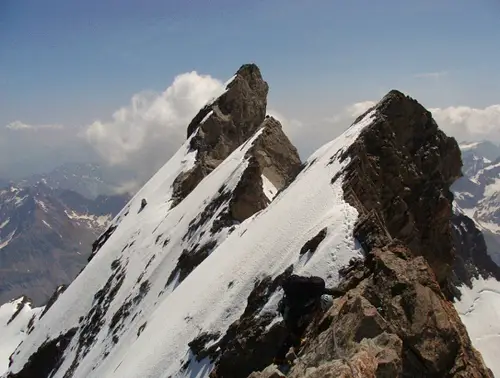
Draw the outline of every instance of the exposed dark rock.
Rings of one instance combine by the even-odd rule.
[[[138,329],[137,333],[137,337],[141,336],[140,335],[144,330],[146,328],[147,322],[144,322]]]
[[[247,378],[284,378],[285,376],[278,368],[276,365],[270,365],[262,371],[260,372],[253,373]]]
[[[45,314],[52,306],[62,293],[66,290],[67,286],[68,285],[59,285],[61,286],[57,287],[54,293],[50,298],[46,305],[45,306],[43,311],[41,315],[40,316],[41,319]]]
[[[210,254],[217,244],[218,243],[214,240],[201,246],[197,245],[191,250],[184,249],[179,258],[176,266],[170,275],[167,281],[167,285],[173,282],[177,278],[178,282],[181,282]]]
[[[20,371],[16,373],[9,373],[6,378],[49,378],[52,372],[60,366],[64,352],[76,332],[76,328],[74,328],[61,335],[55,339],[49,341],[45,341],[38,349],[36,352],[31,355],[28,361]]]
[[[393,239],[399,239],[407,245],[415,256],[423,255],[433,269],[440,283],[445,287],[449,276],[454,255],[450,219],[452,213],[450,185],[461,176],[461,166],[460,151],[455,140],[446,136],[438,127],[432,117],[431,113],[414,100],[397,91],[390,91],[376,107],[376,113],[372,125],[365,128],[355,142],[344,153],[343,158],[351,157],[343,185],[346,200],[361,212],[355,236],[361,240],[373,239],[365,242],[363,246],[368,253],[373,248],[385,245]]]
[[[300,169],[300,160],[296,150],[283,132],[278,121],[270,117],[265,118],[267,102],[268,85],[262,78],[259,68],[252,63],[241,67],[236,74],[235,79],[227,86],[227,91],[212,103],[203,108],[188,126],[188,137],[195,133],[192,137],[190,147],[197,152],[195,167],[189,171],[181,173],[174,182],[173,206],[177,205],[183,199],[196,187],[198,183],[214,169],[237,148],[247,141],[259,128],[264,127],[263,137],[254,143],[255,150],[252,154],[257,160],[262,173],[279,189],[287,182],[297,174]]]
[[[234,79],[227,87],[227,91],[212,103],[203,108],[188,126],[188,137],[196,131],[191,140],[191,149],[197,151],[195,167],[190,171],[182,174],[174,182],[173,206],[175,206],[191,192],[203,178],[207,175],[237,148],[253,135],[263,122],[265,117],[267,102],[268,85],[262,78],[260,71],[256,65],[244,65],[238,71]]]
[[[196,357],[197,360],[199,361],[203,359],[209,355],[209,351],[207,347],[209,343],[217,340],[221,335],[217,333],[202,333],[194,339],[187,344],[191,350]]]
[[[488,249],[483,235],[477,228],[473,220],[462,214],[454,214],[451,220],[453,227],[452,229],[456,254],[453,267],[453,272],[451,276],[451,285],[452,289],[465,283],[470,288],[472,288],[472,279],[493,277],[500,281],[500,268],[492,259],[488,253]],[[455,289],[454,293],[458,298],[460,295],[459,291]]]
[[[108,228],[92,245],[92,252],[88,259],[89,263],[92,260],[95,255],[111,236],[113,234],[117,227],[116,225],[112,225],[108,227]]]
[[[142,210],[146,207],[147,203],[146,199],[144,198],[142,198],[141,201],[140,207],[138,213],[142,212]]]
[[[325,227],[316,235],[311,239],[307,241],[301,249],[300,252],[301,255],[308,253],[314,253],[321,242],[323,241],[327,234],[327,228]]]
[[[270,364],[280,351],[286,339],[288,332],[283,322],[278,322],[269,327],[274,317],[272,314],[261,314],[257,316],[270,297],[282,284],[285,279],[291,275],[294,268],[290,267],[285,272],[273,279],[269,277],[257,283],[249,296],[246,308],[240,319],[231,325],[222,338],[207,350],[205,355],[210,356],[215,362],[215,367],[209,376],[220,378],[235,378],[246,377],[254,371],[263,369]]]
[[[298,306],[301,307],[313,299],[320,298],[324,293],[326,288],[324,279],[320,277],[304,277],[293,274],[283,281],[282,285],[285,295],[292,307]]]
[[[351,272],[346,279],[355,281],[354,286],[344,297],[338,299],[316,327],[310,327],[305,335],[306,341],[289,376],[293,378],[303,377],[310,366],[318,370],[313,377],[319,377],[334,365],[338,370],[334,377],[349,376],[340,374],[344,369],[349,369],[363,361],[371,366],[369,370],[359,376],[386,377],[448,377],[457,376],[490,377],[488,370],[484,367],[480,356],[471,345],[466,330],[452,304],[443,294],[433,272],[422,257],[413,257],[411,251],[401,244],[392,244],[380,249],[373,249],[365,268],[368,276],[361,281]]]
[[[26,296],[22,296],[21,299],[21,301],[17,306],[15,311],[7,322],[7,325],[11,323],[19,314],[21,312],[25,305],[30,304],[31,304],[31,300],[27,297]]]

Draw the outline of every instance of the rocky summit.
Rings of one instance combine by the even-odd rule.
[[[268,86],[256,64],[243,65],[228,83],[223,94],[204,106],[187,127],[187,139],[177,152],[135,196],[94,243],[89,263],[69,287],[57,291],[47,307],[30,323],[29,332],[10,357],[7,378],[90,377],[151,378],[164,377],[258,378],[293,377],[492,377],[500,374],[496,357],[498,315],[487,306],[500,306],[498,272],[479,227],[456,206],[450,186],[463,174],[459,145],[441,131],[430,113],[415,100],[395,90],[362,115],[337,138],[324,145],[303,163],[278,120],[266,115]]]

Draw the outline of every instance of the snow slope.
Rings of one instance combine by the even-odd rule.
[[[463,322],[466,327],[472,342],[475,348],[480,351],[486,364],[493,372],[496,377],[500,377],[500,361],[498,358],[498,353],[500,345],[500,282],[492,278],[486,279],[481,278],[473,280],[473,287],[469,288],[464,285],[461,289],[462,298],[454,304]]]
[[[493,274],[489,277],[476,273],[476,278],[471,278],[471,287],[464,284],[458,288],[461,294],[460,298],[455,300],[454,306],[460,316],[462,321],[466,328],[473,345],[481,354],[486,364],[493,372],[496,377],[500,377],[500,364],[496,356],[498,350],[500,346],[500,283]],[[469,217],[472,221],[477,229],[484,233],[483,224],[474,219],[468,212],[467,209],[462,209],[455,201],[453,204],[453,210],[455,214],[463,214]],[[479,264],[480,271],[489,267],[481,264],[482,259],[479,254],[479,250],[475,250],[475,254],[476,261],[471,262],[476,265]],[[473,230],[468,230],[466,225],[461,221],[461,227],[468,235],[473,235]],[[490,260],[490,265],[495,263]]]
[[[204,331],[223,333],[243,312],[248,297],[258,279],[280,274],[293,263],[296,273],[322,275],[330,285],[338,281],[338,269],[346,265],[351,258],[362,254],[352,235],[358,212],[343,200],[342,177],[331,183],[332,179],[349,161],[339,162],[340,152],[352,143],[363,128],[371,123],[373,113],[369,113],[338,138],[319,149],[308,161],[305,168],[287,189],[275,196],[275,188],[263,177],[263,185],[269,198],[274,198],[269,207],[240,224],[213,233],[214,222],[225,209],[226,203],[218,201],[220,194],[235,189],[247,165],[245,154],[259,134],[260,130],[213,171],[176,207],[171,208],[172,184],[176,177],[193,166],[195,152],[189,151],[189,139],[178,152],[136,195],[114,221],[115,230],[83,271],[47,312],[36,328],[25,340],[11,368],[11,372],[18,372],[43,342],[80,325],[65,353],[64,361],[52,377],[61,378],[70,370],[74,377],[207,377],[211,369],[209,361],[191,362],[188,343]],[[212,250],[208,257],[181,282],[173,272],[183,250],[209,245]],[[327,235],[314,254],[301,256],[299,252],[303,244],[326,227]],[[272,298],[265,310],[275,312],[277,300]],[[140,211],[142,198],[147,199],[147,205]]]
[[[31,308],[31,304],[27,303],[23,305],[23,297],[4,304],[0,308],[0,375],[5,373],[8,369],[9,362],[9,358],[21,342],[26,338],[28,325],[32,317],[39,315],[44,308]],[[16,313],[20,308],[20,312]]]

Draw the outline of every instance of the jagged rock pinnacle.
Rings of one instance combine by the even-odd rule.
[[[262,146],[268,146],[278,160],[271,159],[272,164],[265,163],[264,159],[257,159],[261,170],[265,169],[269,174],[269,178],[278,189],[282,188],[285,182],[294,177],[300,165],[300,160],[296,149],[285,135],[278,121],[272,118],[266,119],[267,96],[269,87],[262,77],[260,70],[256,64],[246,64],[240,67],[222,95],[201,109],[188,126],[188,137],[191,137],[190,148],[197,152],[195,167],[188,172],[181,173],[174,183],[174,206],[189,194],[197,184],[223,161],[237,148],[254,135],[259,128],[269,129],[273,131],[262,133],[266,142],[262,142],[262,135],[256,143]],[[261,149],[260,156],[267,147]],[[277,165],[273,168],[272,163]]]
[[[199,126],[206,133],[208,132],[215,135],[225,131],[220,126],[221,123],[228,124],[238,129],[245,135],[252,134],[255,130],[262,122],[265,116],[267,103],[268,85],[263,79],[260,70],[256,64],[245,64],[239,68],[235,75],[234,79],[227,85],[223,94],[212,102],[203,107],[188,125],[187,136],[191,136]],[[218,127],[214,127],[214,122]]]

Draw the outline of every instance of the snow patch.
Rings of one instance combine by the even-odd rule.
[[[208,118],[213,114],[213,110],[210,110],[207,114],[202,120],[200,123],[201,124],[202,124],[207,121]]]
[[[484,196],[487,197],[491,196],[500,191],[500,178],[495,178],[493,183],[486,186],[484,190]]]
[[[0,224],[0,229],[4,228],[10,221],[10,218],[7,219]]]
[[[70,213],[66,210],[65,209],[65,213],[68,218],[75,221],[84,221],[92,224],[96,226],[101,228],[105,227],[110,223],[111,219],[111,215],[101,215],[101,216],[85,214],[79,214],[72,210]]]
[[[16,196],[13,198],[14,204],[17,207],[21,206],[26,198],[29,196],[27,195],[26,195],[22,197]]]
[[[455,303],[455,307],[467,329],[473,345],[481,354],[486,364],[493,372],[496,377],[500,377],[500,361],[498,357],[498,353],[500,342],[500,283],[493,278],[485,279],[481,278],[472,280],[472,289],[464,285],[460,289],[462,296],[460,300]]]
[[[43,201],[36,199],[35,201],[40,207],[44,212],[48,212],[48,211],[47,207]]]
[[[267,198],[271,201],[272,201],[278,191],[276,187],[273,185],[269,179],[263,175],[261,175],[263,191]]]
[[[17,230],[17,229],[13,231],[2,241],[2,239],[0,239],[0,250],[4,248],[9,245],[9,244],[12,240]]]

